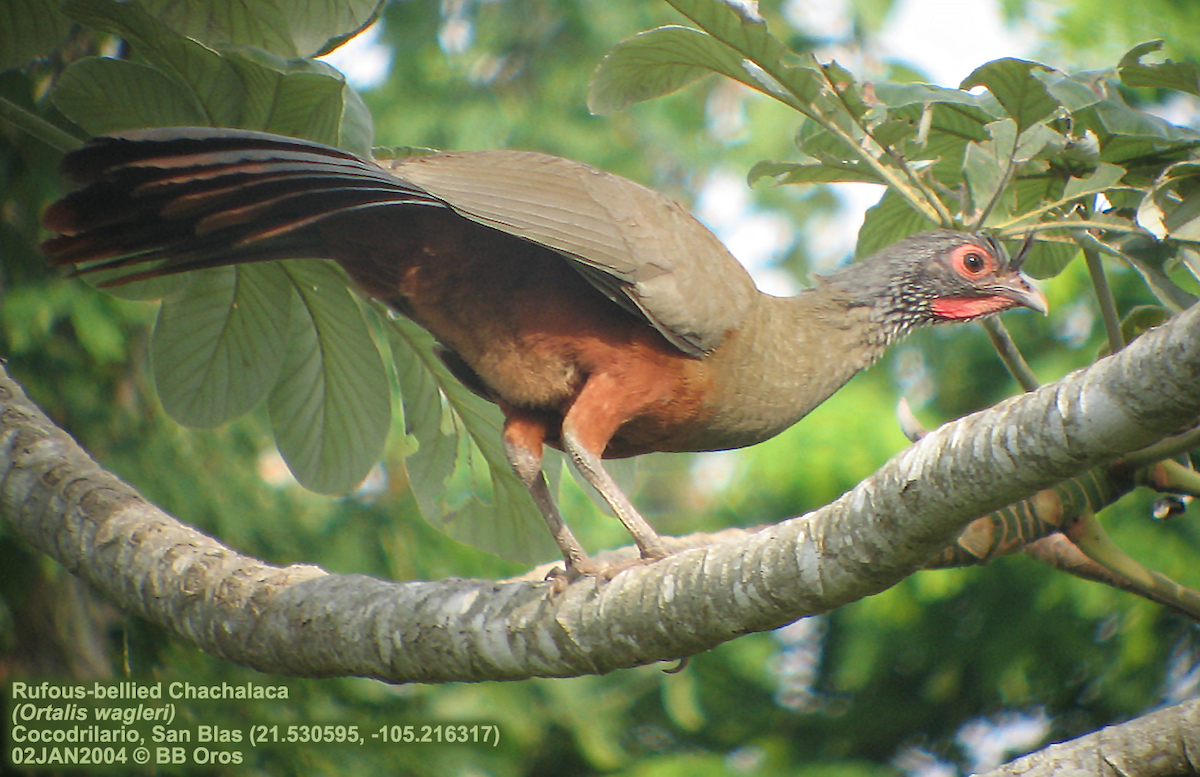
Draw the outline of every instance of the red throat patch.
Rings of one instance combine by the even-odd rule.
[[[1014,305],[1013,300],[999,295],[974,298],[941,298],[931,301],[931,309],[940,318],[948,320],[960,320],[974,318],[1003,310]]]

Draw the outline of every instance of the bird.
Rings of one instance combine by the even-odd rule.
[[[502,410],[504,455],[534,500],[563,556],[565,581],[606,574],[577,541],[552,498],[542,467],[545,445],[561,449],[624,524],[646,563],[669,555],[668,547],[610,476],[601,460],[650,453],[735,449],[759,443],[791,427],[908,332],[927,325],[973,320],[1019,306],[1046,313],[1046,298],[993,237],[946,229],[919,233],[823,277],[794,297],[764,294],[716,236],[677,202],[642,185],[579,162],[535,152],[503,149],[433,153],[376,161],[312,141],[247,130],[175,127],[129,131],[95,138],[65,155],[59,169],[75,188],[45,211],[42,224],[55,235],[42,244],[48,263],[81,272],[122,269],[118,283],[201,269],[277,259],[322,258],[337,262],[361,292],[429,330],[450,373]]]

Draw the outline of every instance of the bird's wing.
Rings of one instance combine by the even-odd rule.
[[[683,351],[698,355],[714,350],[727,333],[740,325],[759,292],[746,271],[709,230],[671,199],[628,180],[573,161],[532,152],[496,150],[437,154],[385,163],[395,174],[441,199],[466,218],[544,246],[572,259],[582,274],[609,297],[640,314]]]

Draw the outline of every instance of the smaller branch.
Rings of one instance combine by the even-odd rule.
[[[1064,527],[1064,534],[1085,556],[1113,574],[1117,578],[1128,582],[1127,590],[1132,590],[1144,597],[1163,604],[1200,624],[1200,593],[1179,584],[1162,574],[1146,568],[1119,548],[1103,528],[1093,511],[1086,511],[1073,522]]]
[[[1138,473],[1138,482],[1163,493],[1179,495],[1200,496],[1200,473],[1173,460],[1168,459],[1145,468]]]
[[[1128,775],[1132,777],[1177,777],[1183,775],[1195,775],[1200,768],[1200,700],[1194,699],[1184,703],[1158,710],[1122,724],[1111,726],[1067,742],[1056,744],[1013,761],[979,777],[1095,777],[1099,775]]]
[[[996,224],[988,229],[1002,239],[1013,239],[1022,237],[1029,233],[1036,233],[1067,229],[1077,231],[1093,229],[1102,230],[1116,234],[1145,235],[1145,230],[1135,225],[1125,226],[1121,224],[1086,220],[1061,220],[1032,223],[1026,223],[1032,218],[1048,212],[1054,208],[1040,208],[1035,210],[1027,211],[1007,222]],[[1115,250],[1104,246],[1107,250],[1119,255]]]
[[[993,195],[982,210],[967,226],[968,231],[975,231],[984,224],[1006,190],[1016,166],[1010,155],[1002,177]]]
[[[1111,570],[1087,556],[1075,543],[1061,533],[1054,533],[1029,544],[1024,550],[1026,555],[1055,569],[1089,581],[1103,584],[1141,597],[1165,607],[1195,622],[1200,622],[1199,594],[1193,590],[1184,588],[1168,580],[1169,586],[1177,586],[1185,592],[1178,596],[1163,597],[1158,586],[1147,588]]]
[[[998,318],[992,317],[983,320],[982,325],[1001,359],[1012,375],[1026,392],[1036,390],[1040,385],[1038,379],[1024,359],[1008,331]]]
[[[1109,342],[1111,352],[1115,353],[1121,349],[1125,344],[1120,322],[1113,295],[1107,281],[1106,276],[1099,253],[1093,246],[1083,245],[1082,249],[1096,294],[1099,307]]]
[[[1149,465],[1175,457],[1200,446],[1200,425],[1174,436],[1167,438],[1145,448],[1122,457],[1117,463],[1125,472],[1133,472]]]
[[[846,100],[843,92],[839,90],[829,77],[828,72],[825,68],[821,68],[820,73],[826,87],[834,94],[845,111],[879,152],[887,156],[908,181],[909,185],[923,195],[923,199],[932,209],[936,216],[934,220],[944,227],[950,227],[955,222],[952,215],[938,196],[912,169],[905,158],[889,145],[880,142],[865,123],[855,116]],[[848,137],[839,135],[847,145],[853,148],[865,160],[875,159],[874,155],[861,148]],[[906,188],[893,185],[892,188],[903,196],[915,207],[921,210],[920,203],[910,196]],[[841,130],[835,124],[831,123],[827,131]],[[887,166],[880,165],[881,170]]]

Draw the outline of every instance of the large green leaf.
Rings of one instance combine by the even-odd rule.
[[[766,93],[782,97],[784,92],[794,96],[801,105],[814,103],[822,93],[825,85],[820,66],[811,55],[802,55],[798,57],[768,31],[765,20],[748,4],[718,0],[667,0],[670,4],[714,38],[730,47],[766,71],[764,76],[755,78],[752,85]],[[784,98],[787,103],[797,104]]]
[[[181,296],[165,300],[159,310],[151,351],[156,387],[165,412],[181,424],[197,427],[213,427],[245,414],[265,398],[279,377],[295,294],[290,280],[276,262],[203,270],[193,274],[193,281]]]
[[[702,31],[682,26],[666,26],[640,33],[620,43],[607,53],[592,76],[588,93],[588,107],[593,113],[604,114],[623,109],[632,104],[671,93],[714,71],[745,83],[747,75],[740,55]]]
[[[902,152],[910,162],[927,161],[931,163],[934,177],[946,185],[955,185],[962,180],[963,161],[967,146],[972,141],[983,142],[990,138],[985,126],[1003,116],[1003,112],[989,96],[977,96],[955,90],[925,89],[904,90],[890,95],[888,99],[897,101],[898,107],[891,109],[891,115],[897,118],[904,118],[918,125],[926,125],[924,130],[902,141]],[[926,103],[908,101],[917,97],[924,92],[930,100]],[[875,89],[887,92],[891,90],[880,83]]]
[[[303,61],[291,62],[274,60],[232,53],[225,58],[243,79],[246,97],[239,126],[309,139],[335,146],[341,141],[341,124],[345,94],[349,88],[336,72],[319,72],[308,67]]]
[[[25,64],[37,57],[47,54],[63,41],[70,29],[70,19],[62,12],[60,0],[5,0],[0,5],[0,72]]]
[[[980,108],[984,108],[984,98],[966,91],[920,83],[902,83],[885,81],[872,85],[876,99],[892,109],[913,105],[921,106],[936,103],[957,104]]]
[[[1061,214],[1065,213],[1081,201],[1085,202],[1099,194],[1106,194],[1122,187],[1121,180],[1125,173],[1124,168],[1106,163],[1101,163],[1085,177],[1070,177],[1065,183],[1060,196],[1052,199],[1047,196],[1031,203],[1028,193],[1020,199],[1026,203],[1018,214],[1001,223],[994,224],[995,228],[1010,231],[1033,224],[1048,215]],[[1044,190],[1049,194],[1050,188]],[[1035,188],[1040,185],[1035,183]]]
[[[283,343],[285,351],[278,381],[267,401],[277,446],[299,483],[318,493],[343,493],[353,488],[379,459],[390,424],[391,407],[389,386],[381,356],[359,307],[347,288],[345,278],[333,264],[311,260],[296,260],[281,265],[298,293],[293,298],[290,333]]]
[[[209,120],[208,115],[191,90],[174,78],[153,67],[131,61],[100,57],[92,57],[77,61],[67,68],[57,83],[52,96],[54,104],[67,117],[91,134],[97,135],[152,126],[189,125],[205,125]]]
[[[1013,119],[1002,119],[986,126],[991,137],[988,141],[968,143],[964,157],[963,172],[974,209],[970,219],[973,220],[992,208],[992,203],[1001,193],[1001,189],[1007,181],[1017,140],[1017,125]]]
[[[1200,70],[1194,62],[1175,62],[1170,60],[1157,64],[1144,64],[1140,61],[1142,56],[1161,49],[1164,43],[1160,40],[1140,44],[1125,55],[1117,67],[1122,82],[1127,86],[1174,90],[1200,96]]]
[[[1032,70],[1032,74],[1046,85],[1047,92],[1069,112],[1074,113],[1098,102],[1102,97],[1093,86],[1092,78],[1087,75],[1072,75],[1053,70],[1040,71]]]
[[[1125,172],[1124,168],[1116,165],[1101,163],[1090,174],[1081,178],[1073,177],[1067,182],[1062,195],[1063,201],[1104,193],[1108,190],[1118,185]]]
[[[1200,239],[1200,165],[1192,161],[1172,165],[1164,170],[1152,188],[1144,196],[1139,204],[1137,213],[1138,223],[1160,239],[1168,238],[1195,242]]]
[[[1042,279],[1054,277],[1061,273],[1080,252],[1078,247],[1075,243],[1068,241],[1038,241],[1030,250],[1022,266],[1023,271],[1035,279]]]
[[[128,39],[142,63],[107,59],[85,60],[69,67],[54,94],[54,100],[67,115],[94,133],[149,126],[196,125],[243,127],[312,139],[367,154],[373,141],[369,113],[338,71],[325,63],[300,59],[286,60],[262,51],[246,49],[224,55],[180,35],[133,3],[115,3],[110,0],[69,0],[67,8],[81,22]]]
[[[316,56],[332,48],[336,41],[351,35],[372,21],[383,4],[382,0],[142,0],[144,7],[172,29],[212,47],[243,46],[259,48],[283,57]]]
[[[867,210],[857,243],[855,256],[862,258],[870,255],[910,235],[939,226],[913,209],[909,203],[889,188],[883,196],[878,204]]]
[[[1011,58],[1002,58],[988,63],[976,69],[961,83],[961,88],[966,89],[981,85],[987,87],[1017,124],[1019,131],[1023,131],[1037,122],[1046,119],[1060,109],[1060,104],[1048,91],[1044,83],[1035,76],[1035,72],[1050,70],[1046,66],[1033,62]]]
[[[398,318],[388,323],[387,330],[404,405],[406,429],[419,445],[406,461],[410,484],[423,516],[434,526],[460,541],[517,562],[536,563],[554,559],[559,552],[527,490],[509,466],[500,444],[502,416],[498,408],[465,388],[435,355],[433,336],[406,318]]]
[[[753,185],[763,178],[771,178],[780,184],[828,183],[839,182],[855,182],[882,183],[882,179],[871,169],[856,160],[830,160],[817,163],[798,163],[763,161],[755,164],[748,174],[748,184]]]
[[[67,0],[63,7],[72,18],[92,28],[117,35],[131,43],[136,54],[177,80],[191,90],[206,113],[205,126],[238,126],[244,91],[236,71],[216,52],[176,33],[150,15],[138,3],[119,3],[112,0]]]

